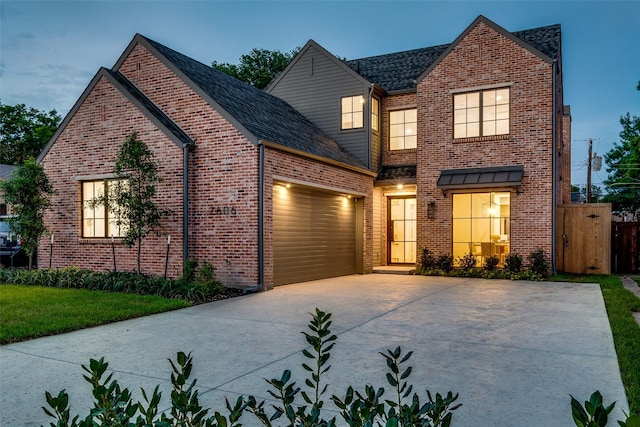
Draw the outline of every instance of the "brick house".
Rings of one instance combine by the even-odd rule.
[[[163,181],[158,188],[158,202],[169,211],[159,236],[150,236],[143,243],[143,270],[161,276],[170,234],[168,274],[178,276],[185,257],[214,263],[219,277],[228,285],[263,287],[354,273],[370,273],[375,266],[415,263],[420,248],[461,256],[471,251],[481,260],[492,253],[502,258],[511,251],[526,254],[539,247],[553,255],[555,205],[569,201],[570,117],[563,104],[560,29],[558,25],[511,33],[480,15],[452,44],[347,61],[340,60],[311,40],[265,91],[258,90],[138,34],[111,69],[100,69],[38,159],[58,191],[44,221],[55,236],[54,266],[76,265],[101,270],[112,269],[111,242],[119,239],[106,210],[90,209],[84,203],[109,185],[118,148],[134,130],[154,151]],[[133,250],[116,243],[118,269],[132,270],[135,263]],[[48,245],[42,245],[39,256],[48,256]]]

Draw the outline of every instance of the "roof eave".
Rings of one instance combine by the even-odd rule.
[[[269,148],[306,158],[350,170],[376,178],[377,174],[363,167],[359,167],[322,156],[295,149],[284,145],[264,140],[260,140],[259,143]]]

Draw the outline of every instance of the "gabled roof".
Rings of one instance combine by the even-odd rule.
[[[265,92],[270,93],[272,90],[278,83],[288,72],[292,68],[296,66],[297,62],[301,60],[312,47],[325,56],[330,61],[354,78],[368,86],[372,83],[366,77],[350,67],[347,62],[341,60],[312,39],[310,39],[295,56],[285,69],[274,78],[265,89]]]
[[[124,96],[130,101],[170,139],[181,149],[184,145],[191,145],[195,143],[179,126],[168,117],[152,102],[119,72],[111,71],[105,68],[100,68],[87,87],[60,125],[52,137],[37,158],[37,162],[42,161],[54,143],[94,88],[101,78],[105,78]]]
[[[466,36],[468,32],[480,22],[483,22],[535,54],[550,62],[558,58],[560,53],[560,43],[561,33],[559,24],[520,31],[514,32],[508,32],[483,16],[479,16],[453,43],[448,44],[345,61],[349,67],[369,81],[378,85],[389,92],[394,92],[415,90],[417,82],[426,74],[461,40]]]
[[[341,149],[336,142],[323,134],[313,123],[283,100],[186,56],[161,44],[140,35],[136,35],[132,44],[139,40],[158,55],[160,60],[168,66],[192,88],[252,141],[256,143],[261,140],[282,146],[288,149],[321,157],[359,168],[365,169],[364,165]]]

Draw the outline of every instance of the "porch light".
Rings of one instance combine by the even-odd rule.
[[[428,219],[435,219],[435,202],[431,201],[433,202],[429,202],[427,206],[427,215]]]
[[[403,188],[403,184],[397,184],[397,187],[395,187],[399,190],[402,190]]]

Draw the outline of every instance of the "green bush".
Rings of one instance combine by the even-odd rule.
[[[437,259],[437,265],[440,270],[446,273],[452,272],[454,264],[453,260],[453,256],[446,254],[442,255],[440,255]]]
[[[550,266],[546,253],[540,249],[531,253],[529,257],[529,268],[523,269],[523,259],[517,252],[506,256],[504,268],[498,268],[499,259],[496,255],[486,258],[483,268],[477,268],[477,258],[471,252],[457,259],[458,266],[454,266],[453,257],[447,254],[441,255],[436,258],[430,250],[424,247],[418,273],[419,274],[430,276],[443,275],[441,276],[517,280],[541,281],[549,277]]]
[[[285,370],[281,377],[265,380],[272,387],[267,393],[278,402],[267,407],[264,401],[258,402],[254,396],[240,396],[233,405],[225,398],[227,416],[216,411],[209,416],[210,409],[203,408],[200,403],[195,379],[189,382],[193,364],[192,356],[178,351],[175,362],[170,360],[172,370],[171,379],[172,387],[170,409],[160,412],[162,395],[157,385],[151,394],[141,388],[143,400],[134,403],[129,389],[121,387],[111,374],[104,378],[108,365],[103,358],[90,360],[89,367],[83,366],[85,373],[84,378],[91,384],[94,407],[83,419],[78,415],[71,418],[68,394],[63,390],[55,396],[45,391],[48,407],[42,409],[57,422],[50,425],[58,427],[121,426],[198,426],[241,427],[240,419],[244,413],[252,414],[264,425],[270,427],[277,420],[284,416],[287,421],[282,425],[299,426],[336,426],[336,415],[329,419],[323,419],[324,396],[328,385],[322,382],[322,377],[332,367],[328,363],[337,337],[331,333],[331,314],[316,309],[308,326],[311,332],[303,332],[310,349],[303,350],[303,355],[310,361],[301,365],[310,376],[303,382],[307,389],[303,390],[291,379],[291,370]],[[383,400],[384,389],[366,385],[362,394],[350,386],[343,397],[332,395],[331,399],[341,411],[340,415],[349,426],[368,426],[379,425],[409,427],[417,426],[450,427],[454,411],[462,405],[455,403],[459,396],[449,391],[444,397],[436,392],[435,399],[427,389],[427,398],[422,400],[407,381],[412,371],[412,367],[404,367],[413,352],[405,354],[399,348],[382,354],[389,370],[385,377],[392,388],[392,397]],[[301,396],[302,402],[295,401]]]
[[[509,253],[505,259],[505,268],[508,272],[513,273],[518,273],[522,271],[523,261],[522,256],[516,253]]]
[[[133,293],[143,295],[154,295],[170,298],[183,298],[195,303],[205,302],[228,291],[215,276],[215,268],[209,263],[205,261],[197,271],[197,261],[189,260],[184,267],[184,273],[181,278],[174,280],[168,280],[163,278],[146,276],[132,272],[98,272],[77,267],[67,267],[56,269],[43,268],[38,270],[16,269],[0,269],[0,283],[61,288],[71,288],[114,292]]]
[[[467,253],[463,256],[462,257],[458,257],[458,264],[459,268],[465,270],[469,270],[475,268],[477,263],[477,259],[471,252]]]
[[[549,259],[546,253],[543,249],[537,249],[531,253],[528,257],[529,265],[529,270],[545,278],[549,278],[550,268],[550,264]]]
[[[437,261],[432,251],[425,247],[422,251],[419,268],[424,271],[431,270],[437,267]]]

